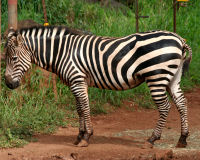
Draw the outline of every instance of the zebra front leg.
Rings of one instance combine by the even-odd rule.
[[[166,90],[167,89],[158,87],[160,88],[153,87],[156,85],[149,85],[151,92],[152,97],[158,108],[159,112],[159,118],[156,127],[153,132],[152,135],[147,141],[153,145],[155,141],[160,139],[162,131],[163,127],[164,128],[166,120],[167,117],[170,109],[170,105],[166,92]]]
[[[83,114],[81,110],[81,103],[80,105],[79,100],[76,100],[76,104],[77,112],[79,116],[79,133],[77,137],[77,140],[73,143],[76,145],[78,145],[83,138],[85,131],[84,119]]]
[[[74,144],[81,147],[85,147],[89,145],[89,139],[92,134],[93,136],[93,130],[90,117],[90,111],[89,104],[88,93],[87,89],[88,89],[87,85],[84,83],[78,83],[80,84],[75,84],[71,86],[71,90],[75,97],[77,102],[77,110],[79,117],[79,121],[80,125],[79,130],[79,134],[78,134],[76,142]]]
[[[83,108],[82,113],[83,111],[84,124],[85,130],[83,134],[82,138],[79,144],[77,145],[80,147],[87,147],[89,144],[89,140],[90,138],[93,134],[93,128],[91,122],[90,114],[90,110],[89,105],[84,104],[83,106],[82,104],[82,110]]]

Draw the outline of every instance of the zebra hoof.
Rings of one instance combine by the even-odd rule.
[[[183,144],[183,143],[178,142],[176,146],[176,148],[186,148],[187,144],[188,143]]]
[[[85,131],[79,131],[79,133],[75,142],[74,141],[74,145],[78,145],[82,139],[85,133]]]
[[[80,142],[80,144],[79,142],[77,146],[80,147],[88,147],[89,143],[85,140],[83,138]]]
[[[155,136],[154,132],[151,137],[147,140],[150,144],[154,145],[154,143],[156,140],[160,140],[160,137]]]
[[[185,148],[187,145],[186,138],[189,136],[187,135],[181,135],[178,142],[176,146],[176,148]]]
[[[153,144],[147,141],[142,145],[141,149],[146,149],[153,148]]]
[[[74,143],[74,145],[78,145],[81,141],[81,139],[79,135]]]
[[[78,145],[79,144],[81,140],[77,139],[74,143],[74,145]]]

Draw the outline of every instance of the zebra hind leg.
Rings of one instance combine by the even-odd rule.
[[[152,135],[147,141],[153,145],[155,141],[160,139],[162,131],[163,127],[164,128],[166,120],[167,117],[170,109],[170,105],[166,92],[166,85],[162,84],[163,83],[158,81],[156,82],[153,80],[147,80],[148,87],[150,88],[150,91],[153,99],[158,108],[159,112],[159,119],[158,119],[156,127],[153,132]]]
[[[180,82],[182,73],[182,69],[179,69],[179,70],[176,74],[173,80],[171,81],[168,89],[171,96],[179,112],[181,120],[181,135],[178,142],[176,147],[182,148],[187,146],[187,144],[186,140],[189,134],[188,124],[187,111],[187,107],[186,100],[182,91],[180,87]]]
[[[76,142],[74,144],[80,147],[87,147],[89,144],[89,139],[92,134],[93,136],[93,130],[90,117],[89,99],[88,98],[87,86],[85,83],[83,84],[78,83],[80,84],[75,84],[71,86],[71,90],[74,95],[76,99],[77,110],[79,117],[79,121],[80,125],[79,130],[79,134],[78,134]]]

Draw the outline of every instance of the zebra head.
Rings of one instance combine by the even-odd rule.
[[[21,34],[11,28],[8,32],[7,42],[5,46],[6,54],[6,64],[5,81],[6,85],[11,89],[13,89],[17,88],[20,84],[21,79],[27,70],[30,68],[31,64],[31,56],[30,52],[25,45],[24,40]]]

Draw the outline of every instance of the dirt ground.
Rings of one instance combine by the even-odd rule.
[[[144,144],[149,136],[150,136],[158,118],[158,110],[142,109],[134,106],[134,111],[127,109],[133,105],[129,102],[125,102],[123,107],[114,111],[113,113],[105,115],[99,115],[91,118],[94,126],[94,134],[90,141],[89,147],[84,148],[80,148],[73,145],[79,128],[67,127],[69,128],[60,128],[55,134],[49,135],[40,135],[35,137],[39,140],[37,142],[33,142],[21,148],[5,149],[0,149],[0,160],[72,160],[76,159],[81,160],[135,160],[139,159],[144,160],[164,160],[168,159],[191,160],[200,160],[200,89],[197,88],[185,94],[188,100],[189,125],[191,133],[188,139],[188,146],[184,149],[180,149],[174,148],[180,135],[180,118],[177,110],[174,105],[172,105],[165,128],[163,132],[161,140],[156,142],[154,147],[143,149]]]

